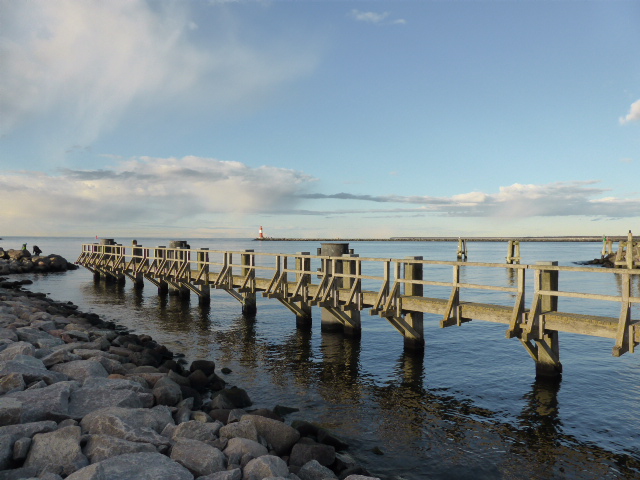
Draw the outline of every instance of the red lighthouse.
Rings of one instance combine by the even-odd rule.
[[[264,227],[260,226],[259,233],[259,237],[257,238],[262,239],[264,238],[263,233],[263,228]]]

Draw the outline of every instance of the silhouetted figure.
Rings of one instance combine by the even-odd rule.
[[[39,256],[42,252],[42,250],[36,245],[33,246],[33,251],[34,255]]]

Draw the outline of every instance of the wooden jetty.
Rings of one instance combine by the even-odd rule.
[[[322,331],[342,331],[345,335],[360,336],[362,323],[361,312],[366,310],[385,319],[402,334],[406,349],[423,349],[425,345],[423,319],[424,313],[442,315],[440,327],[459,326],[474,319],[505,324],[507,338],[518,338],[535,362],[537,376],[558,377],[562,370],[558,337],[559,331],[614,339],[613,356],[633,351],[640,342],[640,319],[632,319],[632,305],[640,303],[640,296],[633,296],[633,282],[640,280],[640,268],[604,269],[600,268],[558,266],[556,262],[538,262],[534,264],[466,262],[425,260],[421,257],[409,257],[401,259],[360,257],[349,250],[347,243],[324,243],[315,256],[308,252],[288,253],[257,253],[252,250],[238,251],[221,251],[204,248],[192,249],[183,241],[171,241],[169,247],[122,246],[109,239],[103,239],[100,244],[84,244],[77,263],[93,272],[96,279],[123,282],[128,276],[137,287],[143,287],[145,279],[157,287],[159,292],[180,295],[197,294],[201,302],[209,302],[211,288],[224,290],[240,302],[245,315],[256,315],[256,294],[277,300],[294,313],[298,328],[310,328],[313,306],[322,307]],[[579,272],[592,276],[615,275],[619,294],[611,295],[565,291],[557,288],[560,273]],[[558,310],[559,297],[618,303],[620,307],[619,317],[610,317],[563,312]],[[483,269],[507,271],[510,286],[496,286],[469,282],[464,279],[477,277]],[[471,290],[503,293],[510,303],[505,305],[465,301],[465,293]],[[427,291],[446,292],[438,296],[426,296]],[[443,269],[451,271],[452,277],[442,278]],[[532,277],[533,285],[527,289],[526,277]],[[525,293],[532,298],[526,308]],[[432,272],[440,272],[435,278],[428,277]]]

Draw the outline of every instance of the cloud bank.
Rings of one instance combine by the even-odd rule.
[[[453,217],[496,217],[508,219],[556,216],[576,216],[636,217],[640,215],[640,199],[622,199],[611,197],[605,197],[607,189],[596,187],[597,181],[584,181],[580,182],[558,182],[540,185],[525,185],[516,183],[510,186],[500,187],[498,193],[470,192],[447,197],[387,195],[383,196],[343,193],[332,194],[310,193],[299,194],[302,199],[321,199],[354,200],[366,202],[401,204],[413,204],[415,208],[394,208],[394,212],[437,214]],[[382,209],[371,209],[370,213],[380,213]],[[360,210],[364,213],[368,210]]]
[[[48,129],[74,138],[73,143],[89,143],[102,132],[113,127],[127,110],[151,110],[160,103],[177,109],[181,106],[205,105],[208,110],[219,111],[226,106],[254,101],[272,89],[309,72],[315,67],[315,54],[304,46],[278,45],[251,45],[243,42],[232,28],[214,28],[206,44],[199,40],[197,19],[193,20],[189,2],[148,2],[144,0],[55,0],[32,0],[25,2],[0,0],[0,57],[2,61],[0,72],[0,134],[6,134],[21,125],[44,120]],[[201,8],[219,8],[212,4]]]
[[[390,216],[399,219],[415,216],[452,218],[475,217],[510,219],[524,219],[532,217],[554,217],[583,216],[602,219],[640,217],[640,198],[626,199],[607,197],[607,189],[597,186],[597,182],[562,182],[539,185],[514,184],[500,188],[497,193],[469,192],[447,197],[355,194],[346,192],[333,194],[307,193],[314,187],[316,179],[300,171],[268,166],[253,168],[242,163],[192,156],[180,158],[137,157],[129,159],[110,157],[114,163],[112,167],[91,170],[63,169],[56,174],[22,171],[0,173],[0,203],[3,207],[3,233],[7,235],[18,234],[78,234],[119,229],[132,232],[143,232],[152,227],[158,232],[178,228],[195,229],[218,222],[228,228],[244,229],[246,218],[252,215],[285,217],[290,216],[316,216],[353,218]],[[320,208],[331,199],[330,208]],[[355,202],[358,208],[343,208]],[[367,208],[365,204],[375,204],[376,208]],[[252,226],[256,219],[249,219]]]
[[[379,13],[370,11],[366,12],[360,11],[354,8],[349,14],[349,16],[357,21],[367,23],[376,24],[405,24],[407,20],[401,19],[390,20],[389,18],[391,14],[389,12],[385,12]]]

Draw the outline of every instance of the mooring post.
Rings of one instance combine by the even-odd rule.
[[[255,291],[248,291],[242,292],[242,314],[248,316],[254,316],[257,312],[256,295]],[[247,249],[245,254],[241,254],[241,264],[243,267],[241,273],[243,278],[250,273],[251,267],[255,267],[255,255],[253,255],[254,249]]]
[[[423,312],[407,312],[405,316],[406,323],[415,331],[417,335],[407,334],[404,335],[404,348],[407,350],[419,350],[424,349],[425,345],[423,319]],[[410,260],[410,262],[405,263],[405,271],[404,276],[406,280],[414,280],[423,281],[423,264],[411,262],[411,260],[423,260],[423,256],[409,256],[405,259]],[[412,296],[423,297],[423,285],[409,282],[405,284],[405,296]]]
[[[312,325],[312,308],[306,299],[295,303],[303,314],[296,314],[296,327],[302,329],[310,329]],[[297,252],[296,261],[296,270],[301,270],[305,272],[310,272],[311,268],[311,259],[309,258],[301,257],[304,255],[310,255],[310,252]],[[306,285],[310,282],[310,274],[306,273],[299,273],[296,274],[296,283],[302,281],[302,288],[306,293]],[[306,294],[302,296],[306,298]]]
[[[344,275],[351,275],[351,277],[343,277],[342,288],[350,290],[356,281],[355,275],[358,273],[357,268],[358,261],[354,260],[346,260],[349,258],[356,258],[360,255],[348,253],[350,254],[342,254],[342,256],[345,260],[341,261]],[[361,309],[351,309],[344,312],[345,316],[349,318],[348,322],[344,324],[344,334],[351,337],[360,337],[362,329],[361,324]]]
[[[467,249],[466,240],[461,238],[459,238],[458,244],[457,257],[460,261],[460,259],[466,260],[467,258]]]
[[[536,378],[556,379],[560,377],[562,372],[562,365],[560,361],[560,351],[558,331],[545,329],[544,325],[540,325],[538,337],[534,339],[537,345],[537,358],[535,358],[536,366]],[[558,291],[558,286],[559,274],[558,270],[541,270],[540,275],[540,282],[539,289],[546,291]],[[557,311],[558,305],[558,297],[550,295],[542,295],[541,300],[541,314],[543,319],[544,313]],[[558,261],[537,261],[536,265],[558,266]]]
[[[102,255],[102,262],[98,265],[101,267],[97,278],[99,280],[101,279],[108,283],[115,281],[115,276],[108,274],[108,266],[113,260],[112,256],[114,252],[113,251],[113,247],[115,243],[114,239],[106,238],[101,238],[99,248]],[[96,279],[95,275],[93,279]]]
[[[145,255],[142,253],[148,249],[143,250],[142,245],[139,245],[136,240],[133,240],[132,245],[132,253],[133,275],[134,288],[138,289],[142,289],[144,286],[144,277],[142,272],[138,271],[141,267],[143,263]]]
[[[322,308],[321,323],[321,331],[325,332],[340,331],[344,330],[342,321],[326,308]],[[320,256],[339,257],[348,252],[348,243],[321,243]],[[342,273],[342,261],[337,261],[333,262],[329,259],[323,259],[322,271],[322,275],[333,275],[334,273]],[[338,288],[340,288],[341,282],[336,278]],[[332,269],[332,263],[335,263],[335,272]]]
[[[519,264],[521,260],[520,253],[520,242],[516,240],[508,240],[508,254],[506,259],[508,264]]]

